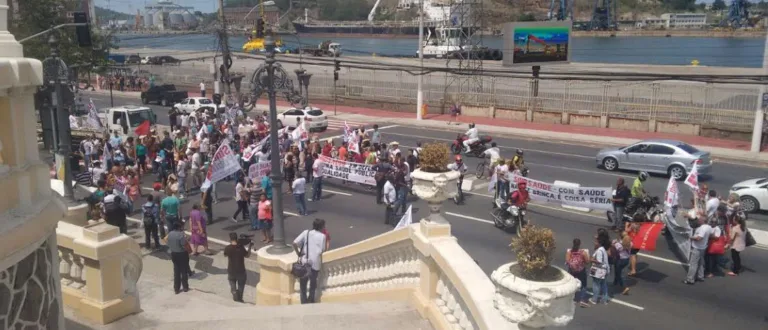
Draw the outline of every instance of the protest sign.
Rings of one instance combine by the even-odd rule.
[[[677,181],[674,177],[670,177],[667,188],[665,194],[665,206],[670,207],[679,205],[679,191]]]
[[[248,172],[248,176],[251,181],[254,185],[261,186],[261,178],[267,175],[271,168],[271,162],[262,162],[250,165]]]
[[[237,156],[229,146],[229,142],[225,139],[220,145],[213,157],[210,163],[209,169],[205,181],[201,187],[201,191],[205,191],[211,184],[218,181],[242,169]]]
[[[376,182],[374,178],[376,171],[369,165],[336,160],[325,156],[320,156],[319,159],[323,164],[323,168],[322,172],[325,177],[335,178],[368,185],[375,186]]]
[[[698,178],[698,168],[697,163],[694,163],[694,165],[691,171],[685,180],[685,184],[690,187],[693,191],[698,191],[699,187]]]
[[[646,223],[642,223],[638,232],[634,237],[632,243],[632,248],[646,251],[654,251],[656,248],[656,242],[660,233],[664,226],[664,224],[660,222],[650,222]]]
[[[524,177],[511,172],[508,176],[510,180],[511,191],[517,190],[517,182],[527,182],[527,189],[532,201],[552,203],[592,209],[604,210],[608,211],[613,210],[612,199],[612,187],[573,187],[557,185]]]
[[[404,228],[412,224],[412,205],[409,205],[408,209],[407,210],[403,215],[398,223],[394,229],[394,230],[398,230],[399,229]]]
[[[97,111],[92,99],[89,100],[88,109],[88,116],[87,121],[86,123],[88,127],[95,129],[101,129],[104,127],[103,126],[100,119],[99,119]]]

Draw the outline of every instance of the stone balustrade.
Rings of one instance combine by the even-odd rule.
[[[385,233],[348,246],[325,252],[323,256],[323,268],[318,279],[317,299],[321,302],[352,302],[378,300],[408,301],[435,329],[491,329],[495,330],[518,329],[518,324],[502,317],[502,312],[495,307],[494,302],[497,289],[491,280],[459,245],[450,232],[450,225],[423,221],[405,228]],[[291,264],[298,259],[295,254],[274,256],[268,253],[265,247],[258,251],[261,278],[257,288],[257,305],[280,305],[300,303],[298,283],[290,273]]]

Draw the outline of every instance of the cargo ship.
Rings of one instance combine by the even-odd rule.
[[[357,35],[373,37],[417,37],[419,33],[419,20],[401,21],[375,21],[374,17],[378,6],[381,0],[377,0],[368,16],[368,20],[360,21],[333,21],[311,20],[306,9],[304,17],[293,22],[293,26],[297,34],[351,35]],[[461,2],[445,0],[423,0],[424,12],[424,28],[434,28],[447,24],[458,25],[462,24],[461,17],[470,17],[468,6],[464,6]],[[414,0],[400,0],[398,8],[409,8],[414,4]],[[468,27],[467,22],[463,24]]]

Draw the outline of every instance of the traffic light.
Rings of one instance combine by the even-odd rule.
[[[334,81],[338,81],[339,80],[339,76],[338,72],[334,72]]]
[[[90,24],[76,27],[76,34],[79,46],[82,47],[92,47],[91,37],[90,32]],[[73,12],[74,23],[89,23],[87,14],[84,12]]]
[[[338,60],[334,60],[334,67],[335,65],[334,71],[340,71],[340,61]]]
[[[215,105],[220,105],[222,100],[221,98],[221,94],[215,93],[217,94],[213,94],[213,101]]]
[[[262,18],[258,18],[256,24],[256,37],[258,38],[262,38],[264,37],[265,27],[265,23],[263,19]]]

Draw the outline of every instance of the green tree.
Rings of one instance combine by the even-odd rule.
[[[63,0],[25,0],[19,1],[18,18],[12,20],[9,29],[14,36],[19,40],[51,28],[58,25],[70,22],[65,13],[75,10],[75,2]],[[105,66],[107,58],[106,54],[112,49],[118,49],[115,45],[116,40],[111,34],[91,29],[91,37],[93,48],[82,48],[78,45],[74,27],[67,27],[55,31],[59,39],[59,54],[68,65],[85,64],[91,64],[97,66]],[[24,56],[42,60],[50,55],[50,47],[48,43],[48,36],[41,36],[24,43]]]
[[[726,9],[727,7],[727,6],[724,0],[714,0],[712,4],[712,10],[717,10],[717,11]]]

